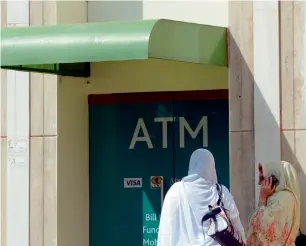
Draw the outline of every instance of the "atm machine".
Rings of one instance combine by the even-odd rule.
[[[164,196],[172,184],[187,175],[190,156],[195,149],[204,147],[208,149],[214,154],[219,181],[229,187],[229,129],[228,100],[223,98],[217,100],[161,102],[117,104],[89,104],[90,146],[90,246],[114,246],[131,245],[135,246],[156,245],[161,208]]]

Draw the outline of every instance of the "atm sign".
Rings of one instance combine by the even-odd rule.
[[[160,188],[162,183],[163,177],[164,176],[151,176],[150,183],[151,181],[151,188]]]

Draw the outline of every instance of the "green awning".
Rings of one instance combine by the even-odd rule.
[[[91,23],[67,25],[49,26],[22,27],[18,28],[1,28],[1,67],[12,68],[20,67],[53,68],[59,67],[59,64],[68,64],[94,62],[109,61],[135,60],[153,58],[173,60],[197,63],[210,64],[218,66],[227,66],[226,38],[227,28],[166,20],[143,20],[145,21],[125,22],[113,22]]]

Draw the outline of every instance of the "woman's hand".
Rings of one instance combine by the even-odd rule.
[[[266,205],[268,197],[272,195],[275,191],[276,186],[272,187],[272,178],[268,178],[270,179],[265,179],[262,183],[260,188],[260,192],[259,201],[260,205]]]

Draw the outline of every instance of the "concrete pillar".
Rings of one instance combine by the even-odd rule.
[[[58,164],[57,174],[58,200],[57,206],[58,210],[58,245],[89,246],[89,167],[88,162],[89,158],[88,153],[89,143],[88,113],[87,94],[88,87],[87,80],[82,78],[78,78],[60,77],[58,92]],[[87,1],[60,1],[58,4],[58,24],[75,23],[82,23],[87,22]],[[76,144],[69,144],[72,142]]]
[[[6,246],[6,176],[7,168],[6,170],[7,164],[7,144],[6,117],[6,104],[7,99],[6,94],[7,94],[6,81],[6,71],[1,69],[0,72],[1,79],[0,84],[0,132],[1,136],[0,141],[0,196],[1,200],[0,205],[0,246]],[[0,26],[5,28],[7,20],[6,12],[6,1],[0,1]]]
[[[303,86],[306,82],[305,73],[306,67],[305,63],[306,55],[306,34],[305,30],[306,22],[306,2],[302,1],[285,1],[280,3],[280,63],[281,78],[280,82],[281,94],[281,158],[294,164],[299,173],[302,199],[302,208],[306,208],[306,196],[302,189],[306,184],[306,154],[305,150],[306,142],[306,110],[303,106]],[[306,233],[306,214],[305,209],[302,209],[302,215],[301,228]]]
[[[72,138],[79,135],[69,131],[69,123],[74,116],[66,111],[62,114],[63,110],[68,106],[75,107],[76,104],[71,104],[68,98],[78,100],[79,92],[76,88],[81,81],[86,87],[86,81],[80,80],[80,82],[71,81],[72,85],[76,85],[69,88],[69,93],[60,98],[60,88],[63,88],[60,76],[44,74],[31,73],[31,111],[31,146],[30,159],[31,163],[30,184],[31,197],[30,210],[30,240],[31,246],[48,246],[65,245],[84,246],[89,245],[89,238],[88,207],[81,206],[80,209],[76,208],[77,204],[74,202],[88,204],[88,199],[79,191],[83,188],[77,188],[81,182],[76,175],[76,170],[75,161],[69,160],[74,158],[74,150],[69,147],[69,141],[73,141]],[[83,23],[87,21],[87,5],[86,1],[41,1],[31,0],[30,5],[30,25],[52,25],[74,23]],[[87,102],[87,96],[84,95],[85,103]],[[82,169],[79,173],[86,175]]]
[[[253,47],[253,3],[249,1],[229,1],[229,93],[230,115],[230,181],[231,191],[237,204],[242,222],[245,228],[247,228],[248,218],[254,207],[254,197],[255,193],[254,188],[254,129],[253,116],[254,112],[253,103],[254,94],[253,63],[254,56]]]
[[[5,211],[6,217],[5,223],[6,231],[6,239],[4,245],[17,246],[29,246],[29,168],[29,80],[29,73],[8,70],[6,73],[6,135],[7,139],[6,178],[6,207]],[[21,27],[29,25],[29,1],[23,1],[16,2],[12,1],[7,1],[6,6],[6,23],[8,28]]]
[[[11,71],[1,70],[0,96],[1,124],[1,190],[1,246],[50,246],[57,245],[57,138],[57,76]],[[7,2],[1,1],[1,26],[7,25],[8,27],[49,24],[56,24],[57,16],[57,1],[31,1]]]
[[[58,76],[54,75],[31,73],[30,91],[31,99],[30,110],[31,114],[30,139],[31,148],[30,155],[30,161],[31,165],[30,174],[30,246],[54,246],[58,245],[57,234],[57,147],[58,134],[57,127],[57,103],[58,81]],[[33,1],[30,2],[30,26],[41,25],[57,25],[57,1]]]
[[[244,2],[230,1],[229,9],[230,43],[229,51],[230,55],[229,73],[230,103],[231,180],[232,192],[237,203],[243,223],[247,226],[247,217],[252,211],[258,197],[258,183],[257,163],[261,162],[286,160],[294,164],[299,174],[302,188],[306,185],[306,111],[303,107],[302,89],[305,82],[306,36],[305,29],[306,23],[305,16],[306,3],[302,1],[262,1]],[[301,227],[305,232],[306,220],[306,212],[302,209],[302,222]],[[302,208],[306,207],[306,197],[302,191]]]
[[[258,184],[258,173],[257,162],[267,162],[271,161],[280,162],[280,102],[279,97],[280,93],[279,86],[279,1],[253,1],[253,21],[254,43],[254,128],[255,136],[254,140],[255,146],[255,184]],[[257,204],[259,192],[259,186],[256,185],[255,194]]]
[[[306,195],[302,188],[306,186],[306,151],[305,153],[306,145],[306,109],[303,105],[303,88],[306,84],[306,1],[297,1],[293,3],[294,23],[294,68],[294,101],[295,123],[295,141],[295,146],[294,150],[296,155],[297,163],[296,163],[299,173],[302,198],[302,210],[301,227],[304,233],[306,233]]]

